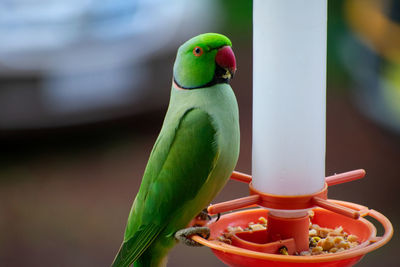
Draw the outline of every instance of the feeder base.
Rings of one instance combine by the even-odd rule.
[[[389,220],[380,213],[357,204],[341,201],[334,201],[335,203],[359,210],[363,216],[369,215],[379,221],[385,229],[385,234],[381,237],[376,237],[376,229],[371,222],[363,218],[355,220],[327,210],[319,208],[314,209],[314,216],[311,222],[322,226],[320,227],[334,228],[342,226],[346,233],[357,235],[360,243],[357,247],[337,253],[333,253],[310,256],[303,256],[281,255],[260,252],[252,249],[251,244],[246,249],[224,243],[217,241],[219,236],[226,230],[228,226],[240,226],[244,229],[251,221],[255,222],[261,217],[267,218],[268,214],[268,210],[260,208],[230,213],[222,216],[219,221],[210,223],[208,226],[211,231],[210,241],[197,236],[192,237],[198,242],[211,248],[217,257],[227,265],[236,267],[253,266],[314,266],[312,267],[323,266],[327,267],[334,266],[352,266],[358,262],[365,254],[382,246],[389,241],[393,233],[393,228]]]

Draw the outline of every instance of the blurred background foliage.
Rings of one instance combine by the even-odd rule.
[[[0,1],[0,164],[0,266],[109,266],[120,244],[130,206],[137,191],[148,156],[161,125],[168,101],[174,57],[178,46],[189,38],[203,32],[219,32],[231,37],[238,64],[238,71],[232,84],[239,102],[242,138],[238,170],[251,174],[252,2],[224,0],[215,1],[153,0],[83,1],[43,0],[39,3],[25,0],[11,1]],[[326,175],[365,167],[367,179],[331,188],[329,197],[359,203],[380,211],[390,218],[395,227],[400,224],[400,215],[395,205],[399,201],[400,119],[400,0],[328,0],[328,15],[327,140]],[[169,266],[223,266],[207,248],[193,249],[178,245],[171,254]],[[396,253],[400,241],[397,233],[387,246],[366,256],[360,264],[364,266],[397,266]],[[248,195],[247,187],[230,181],[214,202]]]

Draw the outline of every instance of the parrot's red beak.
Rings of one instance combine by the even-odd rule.
[[[230,46],[223,46],[223,47],[219,49],[216,55],[215,60],[216,62],[220,67],[229,71],[230,75],[233,76],[236,70],[236,60],[233,51]]]

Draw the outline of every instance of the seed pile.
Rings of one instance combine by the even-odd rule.
[[[234,234],[239,232],[248,231],[265,230],[267,227],[267,221],[264,217],[260,217],[257,223],[251,222],[249,223],[247,227],[243,229],[243,228],[239,226],[233,227],[229,226],[226,230],[222,235],[218,237],[218,240],[225,243],[230,244],[232,243],[231,238]]]
[[[322,227],[316,224],[311,224],[309,231],[309,251],[305,251],[300,253],[300,255],[317,255],[327,253],[333,253],[340,252],[353,247],[359,245],[358,238],[356,235],[349,234],[345,232],[341,226],[333,229]]]
[[[346,233],[341,226],[337,227],[334,229],[322,227],[316,224],[312,224],[310,220],[309,233],[309,250],[301,252],[299,255],[306,256],[340,252],[354,247],[359,245],[358,238],[356,235]],[[243,228],[239,226],[235,227],[228,227],[222,235],[218,237],[218,240],[225,243],[230,244],[232,243],[231,238],[234,234],[239,232],[246,231],[265,230],[267,227],[267,221],[264,217],[260,217],[256,223],[250,222],[247,227],[243,229]],[[311,219],[314,215],[312,211],[309,214]]]

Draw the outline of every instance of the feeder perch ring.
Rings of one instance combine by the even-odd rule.
[[[308,256],[300,256],[284,255],[265,253],[254,251],[233,246],[213,239],[214,238],[223,233],[212,233],[210,241],[198,236],[190,237],[195,241],[211,248],[216,253],[228,254],[257,259],[261,260],[285,262],[302,263],[312,263],[336,261],[344,260],[359,257],[361,258],[365,254],[377,249],[386,244],[390,240],[393,235],[393,227],[389,220],[384,215],[379,212],[357,204],[338,200],[329,200],[333,203],[355,209],[360,211],[362,217],[369,216],[375,219],[383,226],[384,230],[383,236],[376,237],[376,229],[371,222],[363,218],[358,219],[371,230],[371,236],[357,247],[336,253]],[[230,216],[244,211],[234,212],[221,217]],[[261,210],[263,209],[250,209],[243,212]],[[316,208],[316,212],[323,210],[322,208]],[[212,230],[212,221],[209,226]]]

